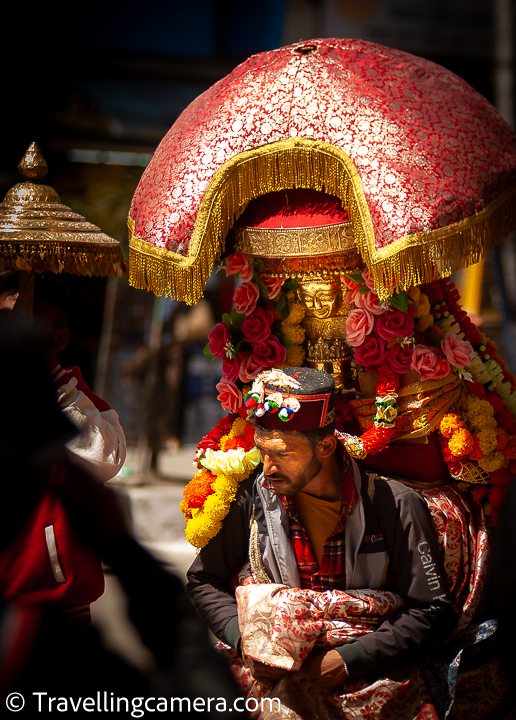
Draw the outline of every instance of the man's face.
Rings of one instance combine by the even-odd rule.
[[[263,469],[266,479],[278,494],[290,496],[305,488],[320,472],[322,465],[316,450],[302,433],[273,431],[265,432],[258,427],[255,433],[255,444],[262,456]]]

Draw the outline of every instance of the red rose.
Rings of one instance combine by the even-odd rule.
[[[238,353],[237,358],[239,362],[239,379],[245,383],[249,382],[255,378],[261,371],[265,369],[263,365],[262,365],[255,359],[254,354],[249,351],[246,351],[242,353]]]
[[[273,311],[269,308],[265,309],[258,307],[244,319],[241,324],[241,330],[246,340],[251,343],[256,342],[260,342],[269,337],[274,319]]]
[[[438,350],[424,345],[416,345],[413,351],[412,369],[418,372],[422,380],[435,379],[440,379],[446,377],[450,372],[450,365],[448,361],[443,358]]]
[[[258,284],[254,282],[243,282],[236,290],[234,297],[235,308],[239,314],[243,314],[247,316],[255,310],[260,293],[260,290]]]
[[[384,340],[381,337],[370,335],[365,340],[360,346],[355,349],[355,361],[360,365],[368,372],[373,372],[385,361],[386,355],[386,349]]]
[[[255,343],[252,345],[254,360],[259,364],[265,367],[274,367],[284,363],[287,355],[286,349],[274,335],[270,335],[267,339],[261,342]]]
[[[213,356],[217,359],[224,357],[226,353],[226,348],[230,340],[230,335],[228,327],[225,323],[218,323],[209,335],[209,349]]]
[[[239,374],[239,363],[237,358],[224,358],[222,363],[223,369],[223,375],[228,381],[234,382],[238,378]]]
[[[398,310],[389,311],[377,317],[376,322],[376,330],[381,337],[388,342],[394,341],[399,337],[403,338],[412,336],[414,331],[414,323],[408,314]]]
[[[411,344],[407,345],[403,345],[396,343],[388,352],[386,359],[391,369],[398,374],[403,374],[410,371],[412,363],[413,347]]]
[[[227,276],[234,274],[238,274],[243,283],[252,280],[254,271],[251,259],[240,253],[236,253],[227,257],[227,264],[225,268]]]

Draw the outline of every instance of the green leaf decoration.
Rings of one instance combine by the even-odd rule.
[[[262,273],[264,266],[264,261],[258,258],[254,258],[253,261],[253,267],[258,273]]]
[[[203,355],[210,359],[213,363],[216,359],[209,349],[209,341],[204,348],[203,351]]]
[[[231,324],[232,324],[230,315],[226,313],[224,313],[222,317],[222,322],[227,326],[230,331],[231,328]]]
[[[275,304],[275,308],[279,315],[282,321],[287,319],[290,313],[290,309],[288,305],[287,299],[284,293]]]
[[[236,308],[231,309],[230,319],[232,324],[235,330],[238,330],[244,317],[245,316],[237,312]]]
[[[389,302],[397,309],[405,313],[409,312],[408,311],[408,298],[407,294],[403,291],[399,292],[395,292],[389,299]]]
[[[259,277],[256,272],[253,277],[253,279],[258,285],[262,294],[267,301],[268,299],[268,291],[264,283]]]
[[[352,272],[348,272],[343,274],[355,283],[355,284],[360,285],[366,284],[365,283],[365,282],[361,272],[357,269],[356,269]]]

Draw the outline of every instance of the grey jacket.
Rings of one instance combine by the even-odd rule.
[[[382,675],[386,669],[414,663],[438,643],[445,641],[457,622],[449,597],[441,552],[426,503],[418,493],[397,481],[376,478],[373,485],[354,462],[354,479],[360,499],[348,516],[345,529],[346,576],[340,589],[384,589],[393,591],[403,599],[405,606],[397,615],[386,621],[375,631],[337,649],[346,663],[350,677],[361,675]],[[198,555],[187,574],[187,590],[198,611],[218,638],[237,649],[240,637],[234,589],[237,575],[247,561],[251,518],[256,520],[264,567],[272,581],[299,588],[299,577],[289,534],[289,520],[279,496],[263,486],[263,474],[242,484],[220,531]]]

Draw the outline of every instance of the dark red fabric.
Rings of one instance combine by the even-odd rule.
[[[0,594],[6,602],[20,604],[57,604],[65,608],[72,608],[92,603],[101,596],[104,590],[104,579],[100,556],[80,540],[75,533],[57,493],[50,488],[33,510],[11,545],[0,556]],[[93,393],[82,378],[79,368],[73,367],[66,370],[66,376],[62,376],[59,384],[65,384],[74,376],[77,380],[77,388],[83,392],[101,412],[111,409],[109,405]],[[53,525],[59,563],[66,582],[56,582],[51,566],[45,535],[45,527]],[[56,463],[52,470],[50,484],[56,486],[64,482],[66,475],[73,472],[73,466]],[[10,482],[16,482],[16,478],[10,478]]]
[[[427,436],[428,444],[416,444],[412,443],[388,445],[385,449],[374,455],[369,456],[358,463],[365,469],[374,471],[381,475],[404,478],[418,482],[431,484],[445,477],[449,477],[449,472],[441,452],[436,431]]]
[[[327,417],[331,394],[327,394],[316,396],[300,396],[292,394],[291,397],[297,397],[300,401],[300,407],[298,411],[293,413],[288,421],[284,421],[279,417],[279,413],[265,412],[261,417],[255,416],[255,420],[258,425],[266,429],[272,429],[291,432],[295,431],[304,432],[321,428],[328,424],[326,421]]]
[[[347,210],[343,208],[340,199],[322,192],[309,189],[294,189],[267,194],[251,201],[244,212],[239,218],[238,225],[242,227],[269,228],[287,228],[316,227],[345,222],[349,220]]]
[[[80,541],[72,527],[62,503],[56,493],[49,489],[29,516],[13,542],[0,556],[0,592],[4,600],[11,604],[31,605],[36,604],[58,604],[67,609],[92,603],[101,596],[104,590],[104,580],[100,556]],[[59,563],[66,582],[57,582],[53,574],[45,537],[45,527],[53,525]],[[59,477],[68,470],[60,463],[55,465],[52,474],[52,481],[59,482]]]

